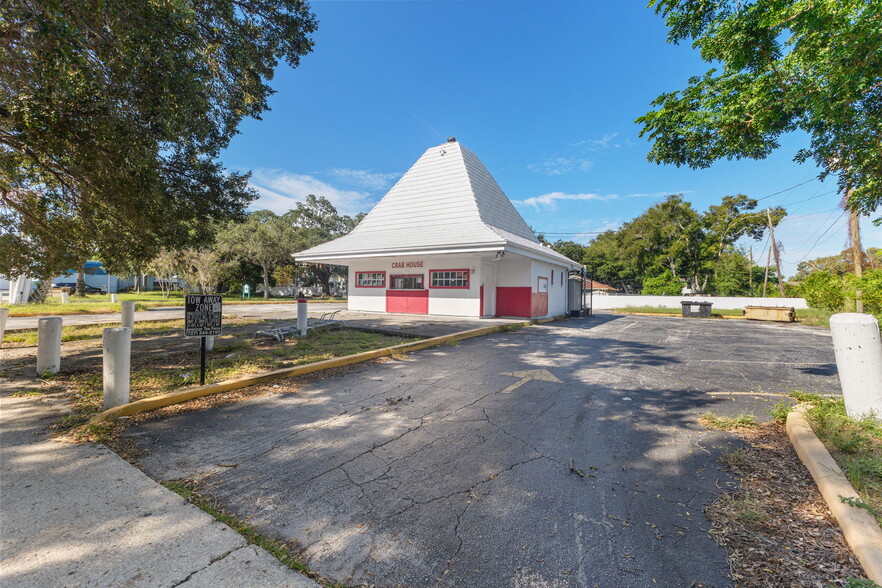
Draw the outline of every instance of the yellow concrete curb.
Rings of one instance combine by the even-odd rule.
[[[490,326],[374,350],[312,363],[239,378],[156,396],[132,402],[109,409],[95,415],[89,421],[89,425],[176,404],[217,393],[233,390],[277,379],[290,377],[357,363],[395,354],[416,351],[444,344],[530,325],[531,321]]]
[[[882,530],[874,518],[865,510],[842,502],[841,498],[860,497],[825,447],[817,437],[806,419],[804,406],[797,406],[787,415],[786,430],[797,453],[813,477],[828,506],[839,524],[848,543],[864,570],[869,579],[877,583],[882,583]]]

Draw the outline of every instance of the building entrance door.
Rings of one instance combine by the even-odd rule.
[[[482,293],[483,307],[481,312],[481,316],[496,316],[496,298],[497,276],[497,267],[495,262],[484,262],[482,270],[483,277],[482,284]]]

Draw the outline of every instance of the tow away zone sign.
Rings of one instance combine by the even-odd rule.
[[[201,337],[221,335],[222,313],[222,297],[218,295],[187,295],[185,301],[185,324],[184,335]]]

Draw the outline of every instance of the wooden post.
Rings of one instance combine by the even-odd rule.
[[[763,286],[763,290],[762,297],[765,298],[767,294],[767,286],[769,273],[769,269],[771,260],[771,244],[770,242],[767,254],[767,261],[765,267],[765,274]]]
[[[859,216],[858,212],[852,209],[849,212],[850,231],[852,243],[852,255],[854,274],[859,281],[862,277],[862,248],[860,236],[860,231]],[[863,305],[862,292],[859,286],[855,293],[856,313],[864,313]],[[852,190],[849,188],[846,198],[846,203],[850,198]]]
[[[774,254],[776,266],[776,270],[778,277],[778,285],[780,296],[784,297],[783,278],[781,270],[779,254],[774,235],[774,230],[769,208],[767,208],[767,214],[768,224],[770,232],[770,236]]]
[[[752,270],[754,263],[753,253],[752,246],[750,246],[750,250],[749,279],[749,295],[753,296],[753,289]]]

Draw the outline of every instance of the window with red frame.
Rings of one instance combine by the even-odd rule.
[[[385,280],[386,276],[385,272],[356,272],[356,287],[375,288],[381,288],[385,287]]]
[[[390,275],[390,289],[399,290],[423,290],[423,274],[409,274],[407,275]]]
[[[465,289],[469,288],[469,278],[470,270],[430,270],[430,288],[454,288]]]

